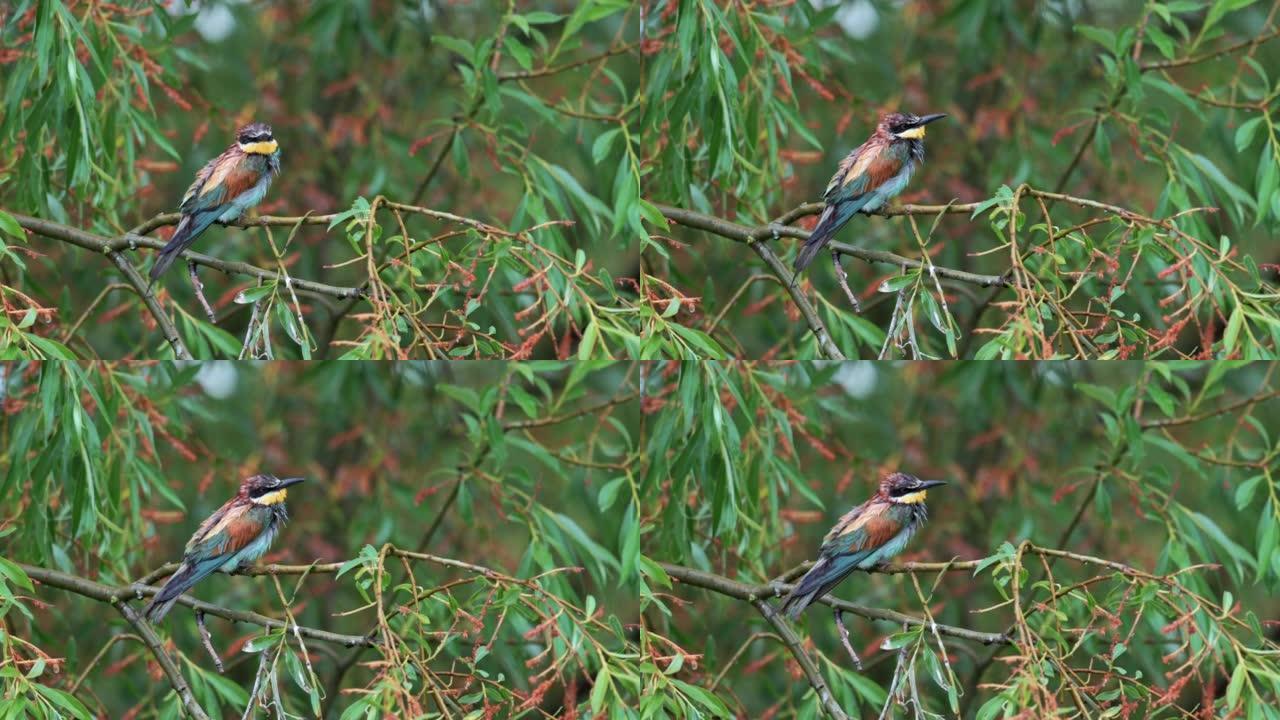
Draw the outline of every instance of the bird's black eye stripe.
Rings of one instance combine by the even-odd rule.
[[[890,492],[891,496],[898,497],[916,492],[918,488],[914,486],[902,487],[895,487]]]

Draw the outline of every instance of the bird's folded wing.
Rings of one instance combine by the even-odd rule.
[[[262,174],[247,166],[240,154],[229,151],[214,159],[199,172],[195,181],[185,194],[181,208],[182,212],[189,214],[200,210],[218,207],[233,200],[256,185]]]
[[[903,161],[896,154],[876,147],[870,147],[864,144],[841,161],[837,172],[828,185],[823,197],[829,204],[859,199],[865,194],[878,188],[902,171]]]
[[[233,504],[229,503],[218,510],[203,523],[186,547],[187,555],[204,558],[219,556],[226,557],[244,548],[260,535],[263,529],[263,522],[249,505],[241,504]]]
[[[828,536],[823,546],[824,554],[843,555],[854,553],[868,553],[884,545],[894,538],[902,529],[902,524],[892,517],[881,513],[882,508],[874,504],[869,504],[863,511],[852,517],[846,516]]]
[[[220,201],[224,203],[230,202],[256,185],[262,174],[251,168],[247,167],[241,156],[235,156],[229,161],[218,166],[209,180],[210,187],[203,191],[212,194],[221,189]],[[217,185],[212,187],[216,181]]]
[[[197,209],[196,203],[205,187],[207,182],[225,154],[211,160],[197,172],[195,179],[184,195],[179,210],[185,214]]]

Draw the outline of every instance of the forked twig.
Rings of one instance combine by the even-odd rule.
[[[188,260],[189,275],[196,295],[211,324],[216,324],[216,318],[213,310],[207,300],[203,292],[203,285],[198,278],[197,270],[197,266],[194,261]]]
[[[849,632],[843,622],[843,610],[839,608],[833,608],[836,624],[839,631],[841,642],[851,658],[857,671],[861,672],[863,668],[861,660],[853,648],[850,641]]]
[[[207,628],[202,611],[197,610],[195,613],[196,620],[204,646],[214,661],[217,670],[220,674],[224,672],[223,664],[211,641],[211,634]]]
[[[847,274],[841,263],[840,257],[841,253],[832,247],[831,255],[838,282],[852,306],[855,313],[861,313],[861,308],[860,303],[849,287],[847,278]]]

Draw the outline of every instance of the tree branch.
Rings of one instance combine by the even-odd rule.
[[[118,238],[109,238],[73,227],[16,213],[10,213],[22,227],[36,234],[114,257],[124,251],[143,247],[158,250],[165,246],[165,242],[135,233],[128,233]],[[363,295],[361,288],[335,286],[293,277],[286,278],[279,274],[247,263],[228,261],[188,250],[181,255],[189,261],[231,274],[238,274],[269,281],[292,284],[293,288],[343,299]],[[310,221],[328,216],[310,216],[301,218],[260,218],[270,222],[238,221],[234,225],[245,227],[257,224],[281,225],[306,224],[321,224]],[[178,214],[160,215],[139,228],[149,232],[157,222],[162,225],[178,221]],[[142,283],[140,294],[149,306],[159,307],[145,290],[147,283]],[[121,266],[128,278],[130,272]],[[133,276],[141,279],[134,269]]]
[[[187,712],[196,720],[209,720],[209,717],[197,703],[187,682],[164,648],[162,642],[153,629],[139,614],[122,599],[109,600],[139,634],[156,659]],[[24,567],[30,577],[38,577],[29,572],[37,568]]]
[[[750,585],[718,575],[682,566],[659,563],[667,574],[683,583],[715,592],[719,594],[753,603],[772,597],[780,597],[791,590],[792,584],[775,581],[759,585]],[[988,633],[961,627],[931,623],[921,618],[894,611],[857,605],[826,595],[816,601],[872,620],[878,620],[914,626],[927,626],[941,634],[982,643],[986,645],[999,644],[1012,644],[1012,640],[1004,633]]]
[[[740,242],[751,244],[776,237],[787,237],[805,240],[810,236],[810,232],[787,224],[801,217],[821,213],[823,203],[806,203],[765,225],[750,227],[698,212],[662,205],[656,205],[660,212],[671,221]],[[889,252],[869,249],[833,242],[830,246],[843,254],[853,256],[872,264],[879,263],[908,268],[929,268],[940,277],[986,287],[1005,287],[1013,284],[1003,275],[984,275],[931,264]],[[888,216],[954,214],[971,213],[980,203],[957,203],[948,205],[905,205],[882,209],[873,214]]]
[[[138,599],[158,593],[160,588],[139,583],[118,587],[104,584],[58,571],[21,564],[21,568],[33,579],[41,583],[122,608],[127,608],[126,602],[131,599]],[[303,637],[342,645],[348,647],[376,645],[375,641],[369,636],[346,635],[303,626],[294,627],[283,621],[252,612],[235,610],[194,599],[187,595],[182,595],[177,602],[201,612],[234,621],[257,625],[267,628],[295,631]],[[268,566],[251,568],[244,574],[300,574],[313,566]],[[342,563],[333,563],[318,567],[320,572],[336,572]],[[286,573],[272,570],[280,567],[298,571]]]
[[[778,616],[774,608],[764,598],[750,601],[773,627],[798,663],[827,713],[836,720],[848,720],[848,716],[836,702],[823,677],[803,646],[802,642],[787,622]]]
[[[178,360],[191,360],[192,356],[186,347],[173,324],[142,277],[130,261],[119,251],[112,249],[102,249],[98,251],[103,253],[120,269],[129,284],[139,296],[147,309],[156,321],[161,333],[172,349]],[[21,225],[23,216],[15,215]]]

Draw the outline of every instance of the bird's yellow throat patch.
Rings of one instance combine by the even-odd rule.
[[[926,127],[922,125],[917,127],[906,130],[897,134],[897,137],[907,139],[920,139],[924,138],[926,134]]]
[[[925,502],[927,493],[927,490],[921,490],[916,492],[907,494],[893,499],[896,502],[904,504],[917,504]]]
[[[240,149],[247,154],[255,154],[270,155],[276,152],[278,148],[278,143],[273,139],[268,141],[264,141],[249,143],[243,143],[239,144]]]
[[[283,503],[287,497],[287,489],[281,489],[277,490],[252,499],[257,504],[267,506]]]

